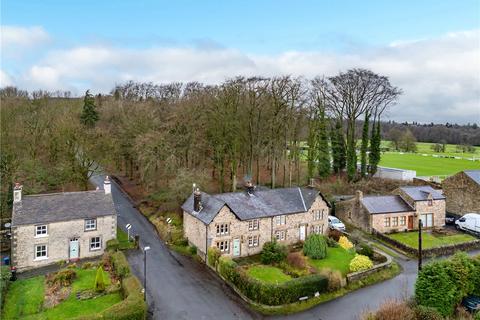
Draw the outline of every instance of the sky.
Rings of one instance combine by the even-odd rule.
[[[238,75],[274,76],[287,74],[309,78],[335,75],[350,68],[361,67],[389,77],[392,84],[401,88],[404,93],[386,117],[398,121],[480,123],[480,0],[406,0],[398,1],[376,0],[296,1],[270,0],[215,1],[211,0],[143,1],[118,0],[114,1],[1,0],[0,86],[13,85],[23,89],[68,90],[80,96],[88,89],[96,93],[108,93],[115,85],[129,80],[162,83],[176,81],[198,81],[213,84]]]

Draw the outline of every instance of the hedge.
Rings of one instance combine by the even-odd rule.
[[[124,278],[130,274],[130,267],[126,258],[126,257],[123,252],[119,251],[117,251],[111,255],[112,264],[116,274],[121,278]]]
[[[242,270],[238,268],[236,263],[230,259],[222,256],[219,261],[219,273],[228,281],[235,286],[249,299],[265,305],[281,305],[296,302],[299,298],[307,296],[310,297],[314,296],[316,292],[322,293],[327,291],[328,287],[328,280],[326,276],[318,274],[295,278],[289,281],[279,284],[272,284],[261,282],[251,278]]]
[[[106,247],[107,251],[118,251],[120,244],[118,240],[116,239],[111,239],[106,242]]]
[[[0,310],[1,310],[3,306],[4,298],[8,289],[10,282],[11,275],[11,271],[9,266],[1,266],[0,269]]]

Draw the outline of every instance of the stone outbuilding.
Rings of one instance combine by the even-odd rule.
[[[12,218],[12,265],[20,271],[31,269],[55,263],[61,261],[75,261],[79,259],[98,256],[103,254],[107,241],[116,238],[117,217],[111,193],[110,179],[106,178],[103,190],[45,194],[22,196],[22,188],[19,184],[15,185]]]
[[[205,259],[208,248],[217,247],[222,254],[234,257],[242,257],[260,253],[264,244],[275,239],[280,243],[291,244],[305,240],[308,235],[313,233],[324,234],[328,233],[328,226],[329,204],[318,191],[312,188],[288,188],[261,190],[256,190],[250,183],[245,192],[226,193],[210,195],[206,193],[195,190],[182,206],[184,224],[184,235],[188,240],[190,244],[196,246],[199,256]]]
[[[447,199],[446,208],[447,212],[459,215],[463,215],[469,213],[480,213],[480,170],[465,170],[447,178],[442,183],[442,188]]]

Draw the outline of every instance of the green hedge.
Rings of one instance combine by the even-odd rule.
[[[292,279],[292,280],[279,284],[270,284],[261,282],[251,278],[242,270],[238,268],[235,262],[230,259],[222,256],[219,261],[219,273],[226,279],[238,288],[245,296],[254,301],[266,305],[279,305],[297,302],[300,298],[305,296],[312,297],[317,292],[321,293],[327,291],[328,285],[328,279],[323,275],[316,274]]]
[[[119,251],[115,252],[111,255],[112,264],[116,274],[121,278],[124,278],[130,275],[130,267],[126,258],[126,257],[123,252]]]
[[[3,306],[4,298],[8,289],[10,282],[11,275],[11,271],[9,266],[1,266],[0,269],[0,310],[2,310]]]
[[[116,239],[111,239],[106,242],[106,247],[107,251],[117,251],[119,249],[120,245],[119,241]]]

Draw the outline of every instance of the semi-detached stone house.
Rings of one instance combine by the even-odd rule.
[[[22,188],[18,183],[14,190],[14,199],[12,217],[12,265],[20,271],[36,268],[60,261],[75,261],[79,259],[102,255],[107,241],[116,238],[117,217],[111,193],[111,186],[107,176],[104,186],[104,190],[45,194],[22,196]]]
[[[442,188],[447,199],[446,208],[447,212],[459,215],[470,213],[480,213],[480,170],[465,170],[447,178],[442,183]]]
[[[388,233],[400,231],[406,231],[418,229],[420,219],[424,228],[440,228],[445,226],[445,197],[440,190],[436,190],[429,186],[413,186],[411,187],[402,187],[392,191],[393,195],[373,196],[363,196],[363,192],[357,191],[355,198],[339,204],[336,213],[338,217],[346,222],[369,232],[375,231],[383,233]]]
[[[287,188],[257,191],[250,185],[245,192],[226,193],[212,195],[196,190],[186,201],[183,205],[184,233],[190,244],[196,246],[199,256],[206,260],[206,254],[209,247],[217,247],[222,254],[234,257],[240,257],[258,254],[266,242],[276,239],[279,243],[290,244],[305,240],[310,233],[326,234],[328,229],[329,204],[317,190],[309,188]]]

